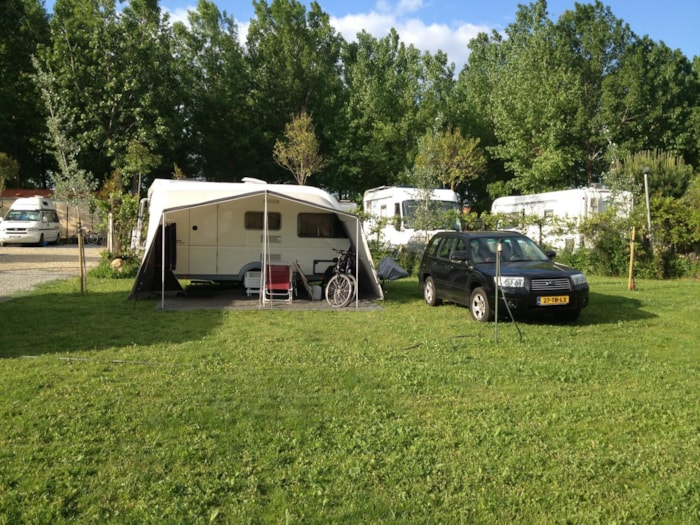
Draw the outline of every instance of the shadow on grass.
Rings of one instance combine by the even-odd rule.
[[[615,324],[620,322],[641,320],[656,317],[653,313],[641,309],[642,301],[623,292],[619,294],[608,294],[591,291],[589,297],[589,305],[583,309],[580,318],[573,324],[580,325],[590,325]],[[420,302],[423,307],[422,292],[416,278],[385,283],[385,300],[390,303],[405,304]],[[564,324],[556,321],[550,314],[528,318],[521,318],[517,321],[529,324]],[[465,312],[468,316],[468,310],[465,306]]]
[[[656,317],[656,315],[647,311],[641,309],[642,303],[639,299],[629,296],[613,295],[596,292],[590,292],[589,299],[589,305],[583,310],[580,318],[576,323],[581,325],[614,324],[621,322],[642,320]]]
[[[129,301],[123,291],[91,292],[84,296],[76,293],[40,293],[16,298],[0,304],[0,322],[3,334],[0,350],[0,357],[36,356],[46,354],[67,354],[74,352],[121,348],[130,346],[169,345],[200,339],[221,323],[225,312],[217,311],[174,312],[158,312],[153,300]]]

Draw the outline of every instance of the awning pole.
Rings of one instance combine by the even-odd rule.
[[[267,276],[268,242],[268,192],[266,187],[264,194],[264,214],[263,219],[262,258],[261,265],[262,269],[260,281],[259,297],[259,301],[264,307],[265,303],[265,285]]]
[[[164,301],[165,295],[165,245],[166,241],[165,234],[166,230],[165,225],[165,211],[162,214],[162,251],[161,255],[162,259],[161,264],[161,310],[165,309]]]
[[[360,220],[356,218],[356,223],[355,252],[355,305],[356,309],[359,308],[359,246]]]

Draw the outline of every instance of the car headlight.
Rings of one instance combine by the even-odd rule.
[[[571,275],[571,280],[573,285],[579,285],[586,284],[587,282],[585,275],[582,273],[579,273]]]
[[[521,288],[525,286],[525,278],[521,276],[500,276],[499,280],[497,281],[499,286],[503,288]]]

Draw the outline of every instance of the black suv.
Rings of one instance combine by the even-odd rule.
[[[552,261],[554,253],[545,254],[530,238],[517,232],[496,231],[492,232],[441,232],[433,236],[427,246],[420,265],[419,278],[426,304],[436,306],[443,300],[461,304],[469,307],[473,320],[485,322],[493,319],[496,293],[495,287],[497,271],[500,275],[499,298],[499,316],[510,310],[514,317],[522,317],[537,313],[548,313],[563,321],[571,322],[578,318],[582,308],[588,304],[589,287],[583,272]]]

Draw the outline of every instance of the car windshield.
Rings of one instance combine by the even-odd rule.
[[[494,262],[499,242],[501,243],[501,255],[502,261],[510,262],[521,261],[546,261],[550,258],[538,247],[536,243],[527,237],[522,236],[502,237],[490,237],[486,236],[472,239],[471,244],[472,256],[476,262]]]

